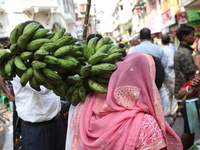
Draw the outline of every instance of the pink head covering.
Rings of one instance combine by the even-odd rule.
[[[138,52],[134,52],[125,57],[124,61],[117,63],[117,70],[112,75],[109,82],[107,94],[90,93],[87,97],[87,99],[84,104],[80,104],[77,106],[79,110],[74,120],[74,124],[80,123],[73,129],[75,130],[72,144],[74,149],[89,150],[102,150],[100,149],[115,150],[132,150],[136,147],[143,116],[145,114],[149,114],[155,118],[162,132],[164,140],[161,143],[159,148],[167,145],[167,149],[172,150],[182,150],[182,145],[179,138],[165,120],[158,90],[155,84],[155,66],[153,58],[149,55]],[[150,143],[149,147],[154,147]]]

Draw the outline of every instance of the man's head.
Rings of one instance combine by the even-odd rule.
[[[131,42],[131,46],[135,46],[139,44],[140,44],[139,39],[138,38],[134,38]]]
[[[150,40],[151,38],[151,33],[150,29],[146,28],[144,28],[140,30],[140,39],[142,40],[146,39]]]
[[[89,40],[95,37],[98,37],[100,39],[104,37],[100,34],[96,33],[97,34],[91,34],[88,36],[86,42],[87,40],[87,44]]]
[[[168,34],[168,35],[170,38],[170,43],[174,43],[174,36],[172,34]]]
[[[163,45],[168,45],[170,43],[170,39],[169,35],[163,35],[161,39]]]
[[[194,34],[195,29],[193,27],[184,25],[184,26],[179,27],[177,31],[176,30],[177,37],[181,44],[182,43],[186,45],[192,45],[195,39]]]

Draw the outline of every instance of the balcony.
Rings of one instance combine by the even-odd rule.
[[[56,0],[21,0],[22,9],[23,11],[27,11],[32,12],[32,11],[36,12],[41,11],[49,12],[58,8],[58,4]]]

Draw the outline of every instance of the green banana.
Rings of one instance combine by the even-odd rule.
[[[107,57],[101,60],[101,63],[115,63],[115,61],[122,57],[122,53],[114,53],[112,54],[111,54]]]
[[[60,64],[60,60],[59,62],[58,58],[55,57],[50,55],[47,55],[43,57],[42,62],[49,64],[55,64],[59,65]]]
[[[46,63],[41,61],[35,60],[33,60],[31,64],[34,69],[41,69],[46,67],[48,65]]]
[[[72,76],[68,76],[67,82],[68,81],[70,83],[71,83],[75,84],[84,82],[86,79],[84,77],[76,75]]]
[[[111,63],[100,63],[102,64],[93,65],[91,70],[90,71],[90,75],[93,76],[103,74],[101,75],[105,74],[106,76],[107,73],[111,73],[110,72],[115,70],[116,69],[116,65]]]
[[[20,70],[25,71],[27,68],[22,60],[19,55],[15,57],[14,58],[14,63],[16,67]]]
[[[79,102],[81,102],[81,99],[79,95],[79,88],[77,88],[79,87],[75,88],[74,92],[72,93],[71,100],[71,104],[74,106],[78,105]]]
[[[12,55],[11,52],[10,52],[6,50],[0,50],[0,62],[3,63],[9,60]]]
[[[47,64],[47,67],[59,73],[62,73],[65,74],[69,72],[67,70],[62,68],[58,65],[52,64]]]
[[[10,41],[11,45],[17,43],[17,41],[19,37],[23,32],[25,25],[24,23],[20,23],[11,31],[10,36]]]
[[[80,84],[78,88],[79,88],[79,97],[81,98],[81,102],[85,102],[87,94],[88,94],[87,91],[86,86],[85,88],[84,84]]]
[[[54,43],[60,46],[59,47],[59,48],[66,45],[70,45],[67,43],[71,42],[69,41],[73,39],[72,38],[71,36],[66,36],[64,37],[63,37],[59,39]]]
[[[50,90],[54,90],[55,89],[55,85],[54,85],[51,83],[47,81],[41,84],[43,85],[43,86]]]
[[[83,50],[82,54],[83,54],[84,57],[87,61],[90,57],[89,53],[90,55],[89,48],[86,46],[82,46]]]
[[[42,68],[42,70],[43,74],[49,78],[49,79],[58,80],[62,80],[62,78],[54,71],[48,68]]]
[[[109,71],[113,71],[117,69],[116,65],[111,63],[102,63],[94,65],[93,64],[92,68],[96,68],[95,67],[100,69],[103,70]]]
[[[53,55],[56,57],[61,57],[68,54],[73,48],[73,45],[69,45],[61,47],[56,50],[55,51]]]
[[[58,66],[62,68],[69,69],[75,68],[75,67],[79,64],[71,61],[58,58],[58,59],[60,62],[60,64]]]
[[[63,37],[66,36],[71,36],[71,33],[67,32],[65,32],[63,36]]]
[[[5,64],[4,63],[0,63],[0,72],[1,78],[2,76],[5,80],[7,77],[7,73],[5,71]]]
[[[79,85],[80,84],[74,84],[70,86],[66,93],[66,96],[69,101],[71,101],[71,98],[74,91]]]
[[[49,32],[51,33],[47,33],[43,38],[45,38],[52,39],[55,34],[55,32]]]
[[[103,59],[109,56],[108,55],[107,53],[95,53],[95,54],[91,56],[88,60],[88,64],[89,63],[93,65],[97,64],[98,63]]]
[[[22,34],[26,34],[27,33],[31,35],[31,38],[35,33],[41,26],[41,24],[33,22],[32,22],[30,23],[25,26]]]
[[[16,67],[15,66],[14,71],[19,78],[21,77],[24,72],[24,71],[19,69]]]
[[[51,40],[53,41],[51,42],[55,42],[54,43],[61,38],[62,38],[66,30],[65,28],[61,28],[60,30],[55,33]]]
[[[89,56],[95,55],[94,54],[96,51],[95,47],[99,39],[98,37],[93,37],[95,38],[91,38],[88,42],[87,46],[89,50]]]
[[[16,43],[12,44],[11,43],[10,50],[12,55],[16,55],[20,53],[20,49],[18,44]]]
[[[72,39],[66,44],[70,45],[74,45],[76,41],[77,43],[78,39],[72,36]]]
[[[83,57],[82,52],[78,51],[74,53],[70,53],[69,55],[76,57],[82,57],[82,55]]]
[[[91,79],[88,79],[88,84],[90,88],[94,91],[98,93],[103,94],[107,93],[107,90],[102,86],[95,81]]]
[[[108,84],[109,80],[109,78],[107,78],[107,79],[99,76],[97,78],[96,76],[94,80],[99,83],[100,81],[100,83],[104,83]]]
[[[64,82],[62,81],[64,80],[55,80],[51,78],[51,79],[47,77],[44,79],[48,80],[46,81],[54,85],[56,85]]]
[[[29,40],[31,38],[31,34],[29,33],[25,33],[20,36],[19,37],[17,41],[18,45],[19,45],[20,51],[24,51],[25,50]]]
[[[120,48],[115,48],[117,49],[108,50],[107,54],[110,55],[114,53],[122,53],[124,50]]]
[[[8,76],[13,77],[17,74],[14,73],[14,66],[15,68],[14,63],[14,58],[13,58],[9,60],[8,60],[6,64],[5,65],[5,71],[7,75]]]
[[[79,62],[75,57],[68,55],[66,55],[59,58],[67,61],[70,61],[75,63],[78,64]]]
[[[65,83],[63,82],[61,83],[56,85],[56,88],[61,98],[62,96],[62,98],[65,97],[66,89]]]
[[[77,52],[81,52],[81,54],[83,50],[82,47],[83,46],[73,45],[73,49],[69,52],[69,55],[72,55]]]
[[[31,67],[27,69],[22,75],[20,79],[20,82],[23,87],[25,86],[32,77],[33,75],[33,68]]]
[[[33,52],[27,51],[25,51],[20,54],[20,58],[23,60],[27,60],[32,58],[33,56]]]
[[[31,40],[39,39],[44,37],[49,31],[49,29],[40,28],[37,30],[36,31],[31,38]]]
[[[39,49],[45,50],[49,52],[52,52],[58,48],[58,45],[54,43],[46,43],[42,45]]]
[[[104,45],[100,48],[97,50],[96,49],[96,53],[107,53],[107,51],[113,46],[110,44],[106,44]]]
[[[84,65],[82,68],[81,66],[80,75],[84,77],[88,77],[90,74],[90,70],[92,69],[92,65],[91,64],[88,64]]]
[[[33,72],[34,76],[40,84],[44,84],[48,81],[46,81],[46,77],[44,75],[42,71],[42,69],[34,69],[33,67]]]
[[[50,41],[50,39],[44,38],[39,38],[41,39],[36,39],[31,41],[31,42],[27,44],[26,49],[28,51],[35,51],[39,49],[43,44],[51,42]]]
[[[113,72],[114,71],[106,71],[106,72],[102,74],[99,74],[97,75],[103,78],[109,79],[111,76]]]
[[[35,79],[34,74],[31,79],[30,77],[29,84],[33,89],[37,91],[41,91],[40,84],[36,78]]]
[[[41,60],[45,57],[43,56],[49,55],[49,52],[45,50],[39,49],[40,50],[36,50],[33,55],[34,59],[39,60]]]
[[[96,51],[102,47],[103,45],[108,44],[109,44],[110,38],[108,37],[104,37],[100,39],[97,43],[95,47]]]

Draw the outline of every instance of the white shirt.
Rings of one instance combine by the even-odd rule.
[[[169,43],[169,47],[175,52],[177,50],[175,46],[173,45],[175,44]]]
[[[167,67],[165,69],[166,77],[175,78],[174,65],[174,50],[173,50],[167,45],[165,45],[162,47],[167,60]]]
[[[56,116],[60,111],[61,108],[60,97],[59,97],[52,92],[54,91],[45,88],[44,86],[40,86],[41,90],[39,92],[35,90],[27,83],[26,86],[22,87],[20,83],[20,78],[16,76],[13,80],[12,82],[15,95],[15,99],[16,109],[17,112],[19,117],[23,120],[29,122],[41,122],[50,120]]]

